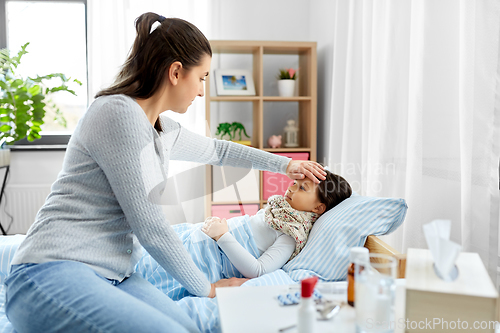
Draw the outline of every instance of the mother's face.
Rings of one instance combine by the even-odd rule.
[[[201,60],[199,65],[191,68],[187,70],[182,67],[178,69],[178,78],[176,83],[173,87],[172,94],[168,94],[170,99],[169,104],[171,104],[171,110],[178,113],[185,113],[194,100],[197,96],[204,97],[204,88],[205,90],[204,82],[210,71],[211,57],[207,55],[204,55]]]

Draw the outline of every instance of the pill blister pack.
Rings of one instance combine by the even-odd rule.
[[[282,306],[294,305],[299,304],[301,296],[300,290],[296,292],[290,292],[285,294],[281,294],[276,297],[278,303]],[[323,297],[319,291],[315,290],[314,290],[313,294],[313,298],[315,302],[316,303],[321,302]]]

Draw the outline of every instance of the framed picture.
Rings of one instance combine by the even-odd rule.
[[[215,69],[215,75],[216,89],[217,95],[255,95],[255,88],[251,71],[247,70],[227,69]]]

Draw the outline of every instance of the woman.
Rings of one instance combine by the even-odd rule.
[[[210,283],[197,268],[166,219],[158,203],[166,182],[169,159],[192,161],[222,165],[249,166],[263,170],[285,173],[292,178],[324,179],[322,168],[316,162],[294,161],[240,145],[199,136],[184,129],[177,123],[160,114],[168,109],[183,114],[196,96],[203,96],[203,82],[209,71],[211,56],[210,43],[194,25],[179,19],[168,19],[153,13],[145,13],[136,20],[137,35],[130,54],[113,85],[97,94],[97,98],[79,122],[68,145],[62,169],[45,203],[13,259],[11,273],[7,281],[7,317],[19,332],[81,331],[112,332],[198,332],[196,326],[171,300],[134,272],[134,267],[141,256],[141,245],[177,280],[194,295],[214,297],[216,287],[242,284],[245,280],[231,279]]]

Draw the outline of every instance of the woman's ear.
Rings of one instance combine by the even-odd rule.
[[[168,79],[171,84],[175,86],[178,83],[180,75],[180,72],[182,68],[182,66],[181,62],[177,61],[173,63],[172,63],[169,68],[168,71]]]
[[[320,215],[324,213],[326,209],[326,205],[323,203],[321,203],[317,205],[317,206],[311,211]]]

